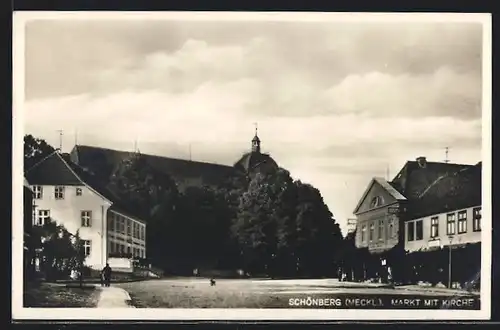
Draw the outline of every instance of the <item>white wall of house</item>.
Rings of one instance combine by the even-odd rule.
[[[405,223],[405,249],[410,252],[432,249],[450,245],[455,245],[471,243],[476,243],[481,241],[480,220],[479,221],[479,231],[477,227],[477,219],[475,225],[474,215],[477,214],[477,210],[481,210],[481,205],[476,206],[444,213],[436,214],[416,219],[411,220]],[[452,239],[450,244],[450,236]]]
[[[108,213],[108,250],[110,254],[124,253],[128,253],[135,257],[146,258],[146,225],[144,222],[112,209]]]
[[[35,214],[34,221],[36,226],[42,224],[45,217],[49,217],[58,224],[63,225],[71,234],[76,234],[77,230],[80,230],[80,238],[88,242],[86,265],[95,269],[101,269],[105,266],[107,258],[107,213],[111,203],[106,199],[98,194],[93,190],[83,184],[82,186],[62,186],[63,191],[62,195],[56,196],[56,188],[59,193],[59,187],[53,186],[32,186],[34,193]]]

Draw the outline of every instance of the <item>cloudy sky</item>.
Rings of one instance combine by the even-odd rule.
[[[482,28],[478,23],[439,23],[299,22],[158,20],[101,20],[40,20],[27,23],[25,45],[25,131],[58,146],[58,129],[64,130],[63,149],[70,150],[74,145],[77,131],[78,143],[133,151],[136,138],[141,152],[189,159],[190,144],[192,159],[231,165],[249,148],[254,132],[253,122],[258,122],[262,148],[294,176],[319,188],[328,206],[343,229],[357,202],[372,176],[394,176],[406,161],[424,155],[431,161],[442,161],[445,157],[444,147],[449,146],[451,162],[475,163],[481,159],[481,96]]]

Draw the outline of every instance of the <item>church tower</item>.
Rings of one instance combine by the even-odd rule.
[[[273,160],[269,154],[261,152],[261,141],[258,135],[258,131],[257,124],[255,124],[255,134],[251,142],[251,151],[246,153],[235,163],[234,167],[238,170],[244,173],[248,174],[265,171],[278,168],[277,163]]]
[[[258,129],[256,124],[255,131],[255,135],[253,139],[252,140],[252,147],[251,149],[253,153],[260,153],[260,144],[261,142],[258,136]]]

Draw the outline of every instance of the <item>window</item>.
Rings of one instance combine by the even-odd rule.
[[[115,249],[115,244],[114,242],[110,242],[110,251],[108,252],[113,253],[114,253]]]
[[[451,213],[447,215],[447,235],[454,235],[455,233],[456,218],[456,214],[455,213]]]
[[[435,238],[439,236],[439,218],[437,217],[432,217],[431,220],[431,231],[430,236],[431,238]]]
[[[92,223],[92,211],[81,211],[81,226],[84,227],[91,227]]]
[[[473,231],[478,232],[476,231],[481,231],[481,207],[479,207],[473,209]]]
[[[380,220],[379,222],[378,233],[378,238],[379,240],[383,240],[384,236],[383,238],[384,226],[384,220]]]
[[[83,240],[83,245],[85,256],[89,256],[91,252],[91,241],[89,240]]]
[[[50,210],[38,210],[38,215],[36,224],[40,226],[42,226],[48,223],[49,222],[50,214]]]
[[[130,236],[132,235],[131,225],[131,221],[127,219],[123,219],[125,220],[127,225],[127,229],[126,234]]]
[[[369,236],[369,240],[372,241],[374,236],[374,223],[371,223],[370,226]]]
[[[59,199],[64,199],[64,186],[56,186],[54,191],[55,193],[55,199],[61,200]]]
[[[127,254],[131,254],[131,248],[129,245],[127,248]]]
[[[375,196],[371,201],[371,205],[370,203],[371,208],[374,208],[382,205],[383,203],[383,198],[380,196]]]
[[[125,227],[124,218],[120,217],[118,219],[118,226],[119,224],[118,228],[120,233],[124,234],[125,232]]]
[[[361,231],[361,241],[364,242],[366,241],[366,225],[363,225]]]
[[[120,252],[123,254],[125,251],[125,246],[121,244],[120,245]]]
[[[42,199],[43,197],[43,187],[41,186],[33,186],[33,198],[36,199]]]
[[[418,220],[415,222],[416,228],[416,232],[415,239],[418,240],[422,240],[423,238],[423,220]]]
[[[76,189],[76,196],[82,196],[82,192],[83,192],[82,188],[78,187]]]
[[[467,232],[467,212],[465,211],[461,211],[459,212],[458,213],[458,234],[462,234]]]
[[[407,241],[414,241],[415,239],[415,222],[412,221],[407,223]]]
[[[141,228],[141,240],[145,240],[145,231],[146,227],[142,225]]]

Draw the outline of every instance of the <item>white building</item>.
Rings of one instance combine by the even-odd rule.
[[[75,234],[79,229],[80,237],[84,242],[85,252],[87,256],[86,263],[89,267],[101,270],[112,257],[146,258],[146,226],[145,222],[125,211],[123,205],[116,196],[106,188],[101,186],[92,176],[64,157],[57,150],[25,172],[26,178],[33,190],[34,206],[34,225],[42,225],[49,219],[65,227],[70,233]]]
[[[411,252],[431,250],[441,248],[448,245],[459,246],[481,242],[481,162],[475,165],[447,175],[442,176],[433,182],[431,186],[414,202],[412,216],[405,224],[405,250]]]

